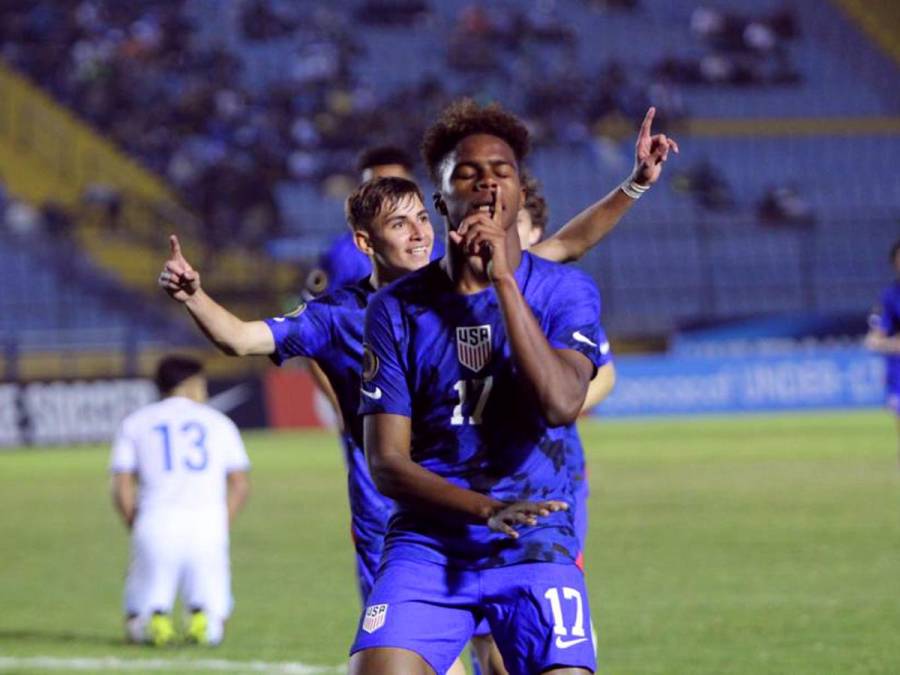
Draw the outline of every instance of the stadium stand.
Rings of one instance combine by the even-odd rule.
[[[899,229],[900,181],[891,163],[900,141],[900,92],[896,89],[897,62],[870,28],[877,23],[858,2],[761,2],[672,0],[651,12],[640,2],[555,1],[525,5],[509,0],[483,5],[442,0],[410,2],[340,0],[313,8],[284,0],[150,2],[130,6],[100,1],[85,3],[15,2],[4,4],[1,57],[165,181],[197,220],[196,238],[215,248],[227,242],[303,267],[342,229],[341,199],[352,182],[352,158],[361,146],[374,142],[393,142],[414,149],[424,124],[446,101],[460,94],[497,99],[529,118],[537,142],[531,168],[543,181],[556,227],[623,177],[630,164],[633,128],[649,104],[658,105],[660,126],[679,136],[683,151],[664,180],[606,243],[583,262],[604,289],[607,322],[615,335],[664,334],[686,320],[803,310],[866,311],[883,277],[883,250]],[[81,240],[104,265],[129,257],[93,234]],[[52,35],[54,50],[27,49]],[[130,258],[136,261],[150,255],[146,245]]]

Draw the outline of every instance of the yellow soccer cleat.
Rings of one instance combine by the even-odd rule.
[[[170,616],[162,613],[154,613],[149,623],[148,635],[149,641],[153,646],[160,647],[171,645],[175,638],[175,630],[174,625]]]
[[[193,644],[198,644],[203,645],[208,644],[208,620],[206,614],[201,610],[193,611],[186,632],[186,642]]]

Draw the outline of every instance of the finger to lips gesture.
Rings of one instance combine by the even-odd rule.
[[[535,526],[540,518],[546,517],[555,512],[568,509],[568,504],[561,501],[552,500],[540,502],[521,501],[508,504],[489,518],[487,524],[491,530],[505,534],[509,537],[515,539],[520,535],[514,526]]]
[[[163,269],[158,278],[158,283],[173,299],[184,302],[200,288],[200,277],[183,256],[178,238],[174,234],[169,237],[170,249],[170,256],[166,262]]]
[[[676,141],[665,134],[651,134],[651,127],[656,111],[655,107],[649,107],[641,126],[636,143],[633,179],[641,184],[649,185],[657,181],[661,173],[662,165],[668,158],[670,150],[679,153],[679,147]]]
[[[481,211],[472,214],[463,219],[458,230],[460,241],[466,253],[471,256],[480,256],[485,266],[486,273],[490,279],[495,280],[509,273],[509,266],[507,262],[505,244],[506,232],[502,224],[503,215],[500,189],[498,185],[492,192],[493,207],[489,214]]]

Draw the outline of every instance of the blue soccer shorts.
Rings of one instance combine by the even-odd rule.
[[[361,599],[363,606],[365,606],[372,589],[377,571],[381,560],[382,550],[375,548],[365,548],[357,545],[356,550],[356,566],[358,586]]]
[[[401,648],[416,652],[439,674],[447,671],[475,632],[478,621],[486,618],[510,675],[531,675],[556,667],[579,667],[594,672],[595,656],[591,635],[590,613],[583,575],[574,564],[531,562],[481,570],[459,570],[426,561],[389,560],[382,566],[361,617],[351,654],[370,648]]]

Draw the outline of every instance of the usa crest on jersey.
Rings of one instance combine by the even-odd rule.
[[[384,625],[388,608],[388,604],[380,604],[367,607],[362,625],[362,629],[369,634],[373,633]]]
[[[458,360],[463,365],[474,372],[478,372],[490,361],[492,349],[491,338],[491,324],[476,326],[457,327],[456,332]]]

